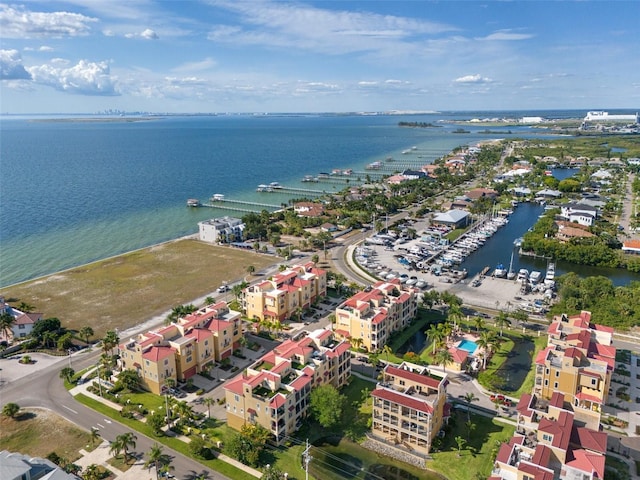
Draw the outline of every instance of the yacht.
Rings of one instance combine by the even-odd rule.
[[[547,269],[545,277],[545,280],[554,280],[555,278],[555,264],[553,263],[549,263]]]
[[[537,284],[540,280],[542,275],[540,271],[533,271],[530,273],[529,280],[532,284]]]
[[[493,273],[493,276],[498,278],[502,278],[506,277],[508,271],[504,268],[503,264],[499,263],[496,267]]]
[[[529,276],[529,274],[528,270],[523,268],[524,269],[520,269],[517,276],[517,280],[520,281],[524,281],[528,280]]]

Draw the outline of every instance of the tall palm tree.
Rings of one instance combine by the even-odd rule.
[[[119,341],[119,337],[115,330],[110,330],[106,332],[105,336],[102,341],[104,346],[102,346],[104,353],[111,355],[114,348],[118,345]]]
[[[444,334],[442,330],[438,324],[431,324],[428,330],[424,331],[430,341],[431,341],[433,349],[432,354],[435,355],[437,346],[441,343],[444,338]]]
[[[390,345],[384,345],[382,351],[386,356],[387,363],[389,363],[389,354],[393,353],[392,349],[388,346]]]
[[[467,407],[468,421],[470,421],[470,409],[472,402],[477,401],[479,401],[479,398],[472,392],[467,392],[463,397],[464,401],[467,403]]]
[[[443,371],[447,372],[446,371],[446,366],[453,363],[453,356],[451,352],[447,349],[443,348],[436,353],[435,358],[435,362],[443,367]]]
[[[15,317],[6,311],[2,311],[0,314],[0,332],[4,338],[8,340],[13,336],[13,332],[12,328],[14,325],[16,320]]]
[[[90,439],[91,445],[93,445],[101,438],[100,436],[99,429],[95,428],[96,427],[91,427],[90,435]]]
[[[448,312],[448,319],[452,321],[454,326],[454,327],[458,325],[463,317],[463,314],[460,305],[454,302],[450,306]]]
[[[94,335],[94,331],[91,327],[87,325],[88,326],[83,326],[79,331],[79,335],[84,339],[86,344],[88,345],[89,343],[89,338],[93,336]]]
[[[487,331],[483,331],[480,336],[476,341],[477,345],[484,349],[485,353],[483,356],[483,369],[486,369],[486,362],[487,358],[490,354],[495,343],[495,336],[493,332]]]
[[[121,451],[124,456],[124,460],[125,464],[128,463],[128,456],[129,448],[136,448],[136,443],[137,437],[131,432],[127,432],[120,435],[116,436],[115,440],[111,442],[110,447],[109,454],[113,453],[117,456]]]
[[[147,468],[154,466],[156,473],[156,478],[159,478],[160,470],[161,467],[170,463],[170,458],[167,454],[163,453],[163,447],[155,442],[151,448],[147,453],[148,458],[144,465]]]
[[[212,406],[215,402],[215,400],[211,397],[205,397],[203,403],[207,406],[208,412],[208,416],[209,420],[211,417],[210,410],[211,404]]]
[[[508,315],[505,311],[500,311],[498,315],[498,316],[495,317],[494,321],[497,327],[499,327],[500,331],[500,337],[504,336],[503,335],[503,327],[511,325],[511,321],[509,320]]]
[[[474,318],[474,324],[477,332],[478,332],[483,328],[485,323],[482,317],[478,316],[477,316],[475,317]]]

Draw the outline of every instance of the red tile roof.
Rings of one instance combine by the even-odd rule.
[[[438,389],[442,380],[437,380],[431,377],[389,365],[384,369],[385,374],[391,375],[413,381],[417,383],[431,387],[431,388]]]
[[[594,402],[599,404],[603,404],[603,400],[595,396],[581,392],[575,395],[575,397],[579,400],[584,400]]]
[[[164,346],[152,346],[151,349],[143,354],[143,358],[146,360],[149,360],[156,363],[170,356],[173,356],[176,352],[176,350],[170,347]]]
[[[378,388],[370,394],[374,397],[380,398],[418,411],[429,414],[433,413],[433,407],[424,401],[383,388]]]
[[[454,347],[450,347],[448,351],[452,354],[453,362],[461,365],[465,362],[468,356],[468,352],[465,350]]]
[[[277,393],[272,399],[270,403],[270,407],[272,408],[276,408],[276,409],[282,406],[286,403],[286,398],[283,394]]]
[[[538,430],[542,432],[547,433],[553,436],[552,445],[563,450],[567,450],[569,443],[572,425],[573,425],[573,414],[565,411],[561,411],[558,416],[558,420],[552,420],[545,418],[541,419],[538,426]]]
[[[606,454],[607,440],[607,433],[593,430],[585,427],[575,427],[572,432],[571,439],[571,443],[580,446],[581,448]]]
[[[573,450],[573,460],[567,461],[565,465],[580,470],[589,474],[595,473],[598,475],[594,478],[603,479],[604,477],[605,463],[605,456],[601,454],[595,453],[580,449],[580,450]]]

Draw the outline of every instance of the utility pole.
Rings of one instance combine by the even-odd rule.
[[[306,443],[306,447],[303,453],[303,459],[305,470],[305,480],[309,480],[309,464],[313,457],[309,454],[310,450],[310,446],[307,438]]]

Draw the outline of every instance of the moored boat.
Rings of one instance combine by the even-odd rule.
[[[555,276],[555,264],[553,263],[549,263],[547,269],[545,277],[545,280],[554,280]]]
[[[187,202],[187,206],[192,207],[197,207],[201,206],[201,204],[199,200],[197,199],[188,199]]]

